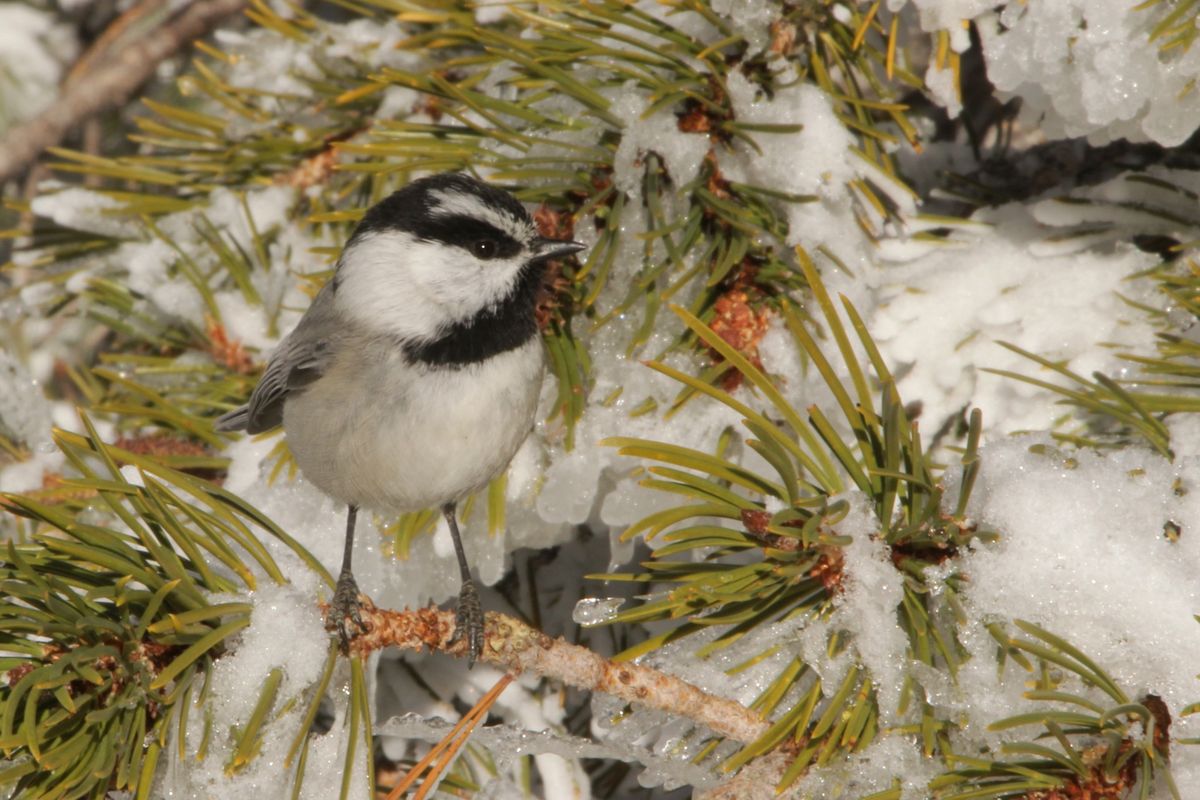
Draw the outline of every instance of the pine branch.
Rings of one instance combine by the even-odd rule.
[[[123,105],[135,91],[153,75],[159,64],[195,39],[206,34],[228,17],[242,10],[247,0],[209,0],[190,5],[183,12],[140,40],[132,42],[115,57],[70,84],[54,103],[32,119],[12,128],[0,143],[0,183],[21,174],[39,154],[59,143],[70,129],[96,113]]]
[[[685,681],[643,665],[613,662],[583,647],[549,636],[512,617],[492,612],[486,615],[485,643],[481,660],[514,673],[530,672],[586,691],[599,692],[683,717],[709,728],[721,736],[745,743],[754,741],[767,730],[767,723],[756,713],[730,699],[713,695]],[[466,641],[455,641],[455,612],[430,608],[399,611],[379,609],[367,600],[361,613],[370,631],[351,641],[351,652],[362,656],[386,647],[419,650],[423,648],[456,656],[466,655]]]

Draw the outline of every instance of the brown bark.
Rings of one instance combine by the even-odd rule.
[[[198,0],[144,37],[129,44],[83,73],[74,75],[54,102],[32,119],[12,127],[0,141],[0,184],[23,173],[43,151],[58,144],[71,129],[95,114],[124,104],[140,86],[152,76],[160,63],[194,40],[208,33],[223,20],[244,8],[248,0]]]

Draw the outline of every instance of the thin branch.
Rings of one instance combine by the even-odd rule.
[[[147,28],[152,28],[163,20],[149,19],[166,11],[166,0],[141,0],[137,4],[122,13],[107,25],[103,31],[89,46],[74,63],[63,82],[66,87],[84,77],[110,59],[118,47],[134,42],[138,34],[144,35]],[[139,26],[142,31],[134,31]]]
[[[610,661],[583,647],[555,639],[511,617],[488,612],[485,623],[485,643],[481,660],[514,673],[530,672],[584,690],[605,694],[692,720],[726,738],[745,743],[756,741],[767,729],[768,723],[757,713],[732,700],[713,695],[685,681],[646,666]],[[352,640],[351,651],[363,655],[388,646],[415,650],[426,649],[465,657],[465,641],[452,641],[455,633],[455,613],[434,608],[399,611],[378,609],[365,600],[361,613],[370,630]]]
[[[439,784],[440,777],[468,740],[479,723],[486,718],[490,709],[514,678],[506,673],[439,742],[392,787],[385,800],[399,800],[402,794],[424,776],[422,784],[413,800],[420,800]]]
[[[94,114],[121,105],[152,76],[160,63],[194,40],[208,33],[223,20],[244,8],[248,0],[199,0],[144,37],[130,43],[92,71],[70,82],[52,104],[32,119],[11,128],[0,142],[0,184],[22,173],[45,149],[57,145],[73,127]]]

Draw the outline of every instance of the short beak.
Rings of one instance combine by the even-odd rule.
[[[532,248],[535,260],[543,260],[563,257],[584,250],[586,245],[573,241],[556,240],[540,237],[533,244]]]

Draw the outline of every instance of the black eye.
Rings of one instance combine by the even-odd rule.
[[[495,240],[486,238],[475,241],[472,246],[472,250],[475,256],[482,259],[490,259],[496,257],[498,250],[498,245]]]

